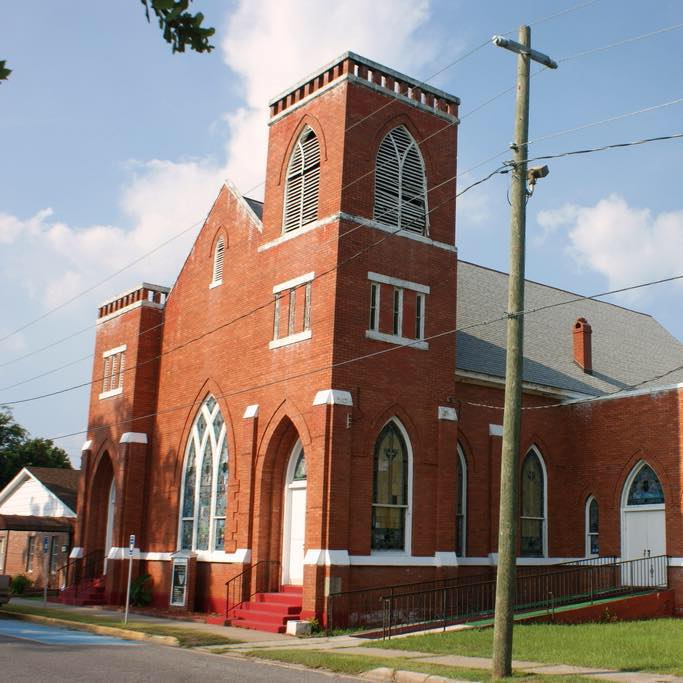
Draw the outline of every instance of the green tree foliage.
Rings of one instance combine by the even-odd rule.
[[[202,13],[198,12],[194,14],[187,10],[192,0],[140,0],[145,7],[147,19],[150,22],[150,8],[157,18],[165,40],[172,45],[172,52],[184,52],[187,47],[198,53],[209,52],[215,47],[209,43],[210,37],[215,33],[215,29],[211,27],[201,27],[204,17]],[[6,60],[0,60],[0,84],[9,77],[13,70],[6,68]]]
[[[140,0],[145,7],[147,19],[150,22],[150,8],[157,18],[165,40],[172,45],[172,52],[184,52],[186,47],[198,53],[209,52],[214,48],[209,42],[210,37],[215,33],[215,29],[200,26],[205,18],[201,12],[194,14],[187,11],[191,0]]]
[[[67,453],[62,448],[56,447],[50,439],[31,438],[27,430],[17,423],[9,410],[0,407],[0,490],[25,466],[71,468]]]

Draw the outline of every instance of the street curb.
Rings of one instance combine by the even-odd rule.
[[[380,683],[385,681],[389,681],[397,683],[468,683],[459,679],[447,678],[439,675],[403,670],[394,669],[386,667],[380,667],[361,674],[361,678],[366,680]]]
[[[124,639],[140,641],[147,641],[176,647],[180,647],[179,640],[173,636],[167,636],[148,634],[123,628],[121,628],[91,624],[50,617],[12,612],[0,612],[1,615],[10,618],[41,624],[59,626],[75,630],[86,631],[101,635],[106,635],[119,637]]]

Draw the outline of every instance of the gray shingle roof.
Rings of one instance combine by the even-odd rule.
[[[260,220],[262,220],[263,208],[263,202],[247,197],[244,197],[244,199],[255,214]]]
[[[673,368],[683,367],[683,345],[649,315],[600,301],[580,300],[529,314],[525,317],[523,377],[525,381],[585,394],[602,395],[633,387],[650,388],[683,382],[683,368],[669,374]],[[457,326],[460,330],[474,323],[495,319],[506,315],[508,274],[463,261],[458,261]],[[505,352],[506,320],[457,332],[456,363],[458,369],[502,377],[505,373]],[[572,327],[578,317],[586,317],[592,328],[593,375],[587,374],[573,362]],[[525,286],[525,310],[572,300],[578,295],[527,280]]]

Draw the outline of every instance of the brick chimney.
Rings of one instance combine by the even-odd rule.
[[[592,374],[592,328],[585,318],[582,317],[577,319],[573,326],[573,352],[574,362],[582,368],[585,373]]]

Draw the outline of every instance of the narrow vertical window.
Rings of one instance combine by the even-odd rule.
[[[320,149],[318,140],[314,132],[306,126],[293,150],[288,165],[285,192],[283,227],[284,232],[296,229],[315,221],[317,217],[320,170]]]
[[[118,372],[119,354],[114,354],[112,357],[111,367],[110,384],[110,390],[116,389],[118,386]]]
[[[425,295],[421,293],[417,293],[416,296],[415,321],[415,339],[419,340],[424,339],[424,323],[425,301]]]
[[[110,386],[111,364],[112,356],[107,356],[104,360],[103,386],[102,391],[107,392]]]
[[[522,470],[521,491],[521,557],[545,557],[545,511],[546,491],[544,470],[539,456],[535,450],[530,450],[525,459]]]
[[[461,557],[465,556],[466,548],[466,520],[467,498],[467,468],[464,456],[459,445],[457,446],[456,478],[456,484],[458,497],[456,511],[456,555]]]
[[[52,536],[51,539],[49,565],[49,573],[54,574],[57,566],[57,560],[59,549],[59,538],[56,536]]]
[[[274,296],[275,296],[274,303],[274,320],[273,339],[276,340],[279,338],[279,329],[281,309],[281,293],[277,292]]]
[[[295,333],[296,311],[296,289],[291,289],[289,292],[289,300],[288,323],[288,335],[291,335]]]
[[[33,567],[35,547],[35,536],[29,536],[27,540],[26,572],[33,572]]]
[[[311,305],[312,283],[310,282],[305,285],[304,315],[304,319],[303,326],[304,330],[309,330],[311,326]]]
[[[394,288],[393,309],[393,335],[402,336],[403,299],[403,290],[400,288]]]
[[[387,424],[381,432],[375,445],[373,483],[372,524],[372,534],[371,545],[373,550],[383,550],[404,551],[409,550],[406,535],[407,516],[409,509],[409,457],[406,443],[397,425],[392,421]]]
[[[597,500],[591,495],[586,504],[586,556],[599,556],[599,510]]]
[[[380,291],[380,287],[379,283],[371,283],[370,317],[369,326],[369,330],[378,331],[379,327],[379,313]]]
[[[228,474],[227,444],[223,441],[218,467],[216,483],[214,519],[214,550],[223,550],[225,542],[225,521],[227,494]]]

